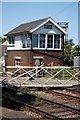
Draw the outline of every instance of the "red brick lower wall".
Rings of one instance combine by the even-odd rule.
[[[52,62],[53,62],[54,67],[55,66],[59,66],[57,65],[63,64],[63,59],[62,61],[63,55],[63,51],[51,51],[53,50],[49,51],[48,50],[44,51],[33,51],[33,55],[36,56],[43,56],[43,62],[46,66],[47,65]]]
[[[46,50],[39,50],[41,51],[37,50],[31,50],[33,51],[27,50],[20,50],[22,51],[18,50],[13,50],[15,51],[12,50],[7,52],[6,61],[6,66],[14,66],[15,65],[14,60],[15,57],[21,57],[21,66],[29,66],[32,61],[33,64],[34,60],[33,62],[33,56],[43,56],[43,60],[42,61],[45,65],[49,65],[49,63],[53,62],[53,65],[56,66],[64,64],[63,63],[63,58],[62,60],[63,56],[63,51],[54,50],[56,51],[54,51],[50,50],[52,51]]]
[[[25,66],[28,65],[28,64],[30,60],[30,51],[17,51],[19,50],[13,51],[12,50],[7,52],[6,61],[6,65],[9,66],[14,66],[15,65],[14,61],[14,57],[21,57],[21,66]]]

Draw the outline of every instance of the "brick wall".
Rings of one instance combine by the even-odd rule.
[[[29,65],[28,64],[30,60],[30,51],[26,51],[22,50],[24,51],[18,51],[20,50],[12,51],[13,50],[7,52],[6,61],[6,66],[14,66],[15,65],[14,60],[15,57],[21,57],[21,66]]]
[[[59,50],[55,51],[57,50],[53,51],[44,50],[44,51],[39,50],[41,51],[37,50],[31,50],[33,51],[27,50],[20,50],[22,51],[17,50],[15,51],[9,51],[7,52],[6,61],[6,66],[14,66],[15,65],[14,60],[15,57],[21,57],[21,66],[27,66],[31,64],[29,63],[35,61],[33,60],[33,56],[43,56],[43,58],[42,62],[46,65],[47,65],[52,62],[53,62],[53,65],[56,66],[62,64],[63,60],[62,61],[63,55],[63,51],[57,51]]]
[[[34,53],[33,51],[34,55],[39,55],[43,56],[43,62],[46,66],[47,65],[52,62],[53,62],[53,65],[56,66],[57,66],[63,63],[63,51],[51,51],[45,50],[47,51],[34,51]]]

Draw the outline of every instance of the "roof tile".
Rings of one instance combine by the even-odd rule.
[[[30,30],[35,28],[44,22],[48,19],[50,18],[48,17],[49,18],[45,18],[34,21],[28,23],[22,24],[12,30],[6,34],[5,33],[5,37],[7,35],[17,34],[18,33],[29,32]]]

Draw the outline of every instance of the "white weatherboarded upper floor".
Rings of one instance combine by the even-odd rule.
[[[6,34],[6,35],[8,38],[8,50],[14,50],[19,49],[17,50],[21,49],[19,50],[32,49],[44,49],[42,50],[48,49],[53,50],[58,49],[56,50],[61,50],[61,48],[63,36],[67,34],[65,30],[60,26],[51,18],[49,17],[50,18],[46,18],[35,21],[33,21],[29,23],[23,24],[17,27],[11,31]]]

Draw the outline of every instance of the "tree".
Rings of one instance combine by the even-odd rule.
[[[0,44],[4,43],[4,42],[8,39],[4,37],[3,39],[0,35]]]
[[[76,44],[73,43],[73,39],[72,39],[65,41],[64,48],[64,65],[71,66],[73,65],[73,53],[72,55],[73,46]]]
[[[76,45],[73,49],[72,53],[74,57],[75,56],[80,56],[80,45]]]
[[[2,37],[0,35],[0,45],[2,42]]]
[[[64,49],[64,65],[70,66],[74,66],[73,65],[74,56],[80,56],[80,45],[76,45],[76,47],[74,43],[73,44],[73,39],[71,39],[66,41],[65,40]]]

